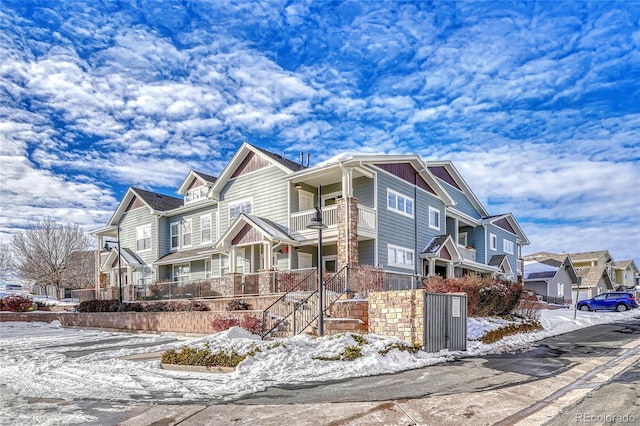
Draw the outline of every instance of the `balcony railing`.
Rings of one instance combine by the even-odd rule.
[[[458,249],[463,259],[475,262],[476,260],[476,250],[472,248],[468,248],[464,246],[460,245],[458,245]]]
[[[361,205],[358,205],[358,225],[359,229],[369,230],[374,231],[376,228],[376,210],[372,208]],[[297,232],[305,231],[315,215],[315,210],[306,210],[306,211],[294,213],[291,214],[291,231]],[[337,205],[331,205],[333,206],[323,207],[322,210],[323,222],[329,228],[335,228],[337,225]]]

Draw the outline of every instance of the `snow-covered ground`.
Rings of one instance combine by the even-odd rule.
[[[283,384],[297,384],[395,372],[436,364],[462,357],[507,351],[526,347],[535,341],[588,326],[640,317],[640,309],[622,313],[577,312],[576,320],[570,309],[543,310],[541,321],[544,331],[511,336],[487,346],[475,340],[487,331],[505,325],[506,321],[497,319],[469,318],[468,323],[468,343],[466,352],[411,353],[394,349],[381,356],[380,351],[395,343],[407,343],[376,335],[365,335],[366,344],[359,343],[351,335],[327,336],[320,338],[305,336],[266,342],[238,328],[205,337],[187,338],[169,334],[159,335],[121,333],[94,330],[62,328],[58,322],[49,323],[0,322],[0,424],[80,424],[96,420],[82,413],[77,404],[83,400],[103,401],[112,404],[156,402],[171,403],[203,403],[228,400]],[[132,361],[121,358],[128,355],[176,349],[184,345],[197,347],[207,345],[213,350],[222,349],[242,353],[260,348],[255,356],[247,357],[233,373],[215,374],[171,371],[162,369],[159,361]],[[341,355],[347,346],[360,346],[362,356],[352,361],[326,361],[318,359]]]

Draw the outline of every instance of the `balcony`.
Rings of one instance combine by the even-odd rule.
[[[372,208],[358,204],[358,231],[359,235],[364,235],[369,234],[373,236],[376,229],[376,210]],[[315,235],[315,231],[306,228],[315,215],[315,210],[308,210],[291,214],[291,225],[290,229],[292,233],[299,233],[305,236],[308,232],[310,237]],[[328,230],[337,228],[338,216],[337,205],[333,205],[322,208],[322,213],[323,221]]]
[[[460,245],[458,245],[458,250],[460,253],[463,259],[470,261],[476,262],[476,250],[472,248],[468,248],[464,246]]]

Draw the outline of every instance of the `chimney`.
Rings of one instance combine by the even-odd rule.
[[[307,153],[307,167],[309,167],[310,161],[310,153]]]

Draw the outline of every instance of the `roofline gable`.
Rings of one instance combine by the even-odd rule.
[[[138,197],[141,201],[149,210],[150,214],[156,213],[150,205],[146,202],[142,196],[136,192],[134,188],[129,187],[127,191],[121,201],[116,210],[110,219],[107,226],[117,226],[120,218],[124,213],[127,207],[131,201],[134,196]]]
[[[493,224],[497,221],[505,218],[516,232],[516,236],[520,239],[520,245],[526,245],[530,244],[530,242],[524,233],[524,232],[513,215],[512,213],[507,213],[483,219],[483,222]]]
[[[452,161],[426,161],[426,166],[437,166],[444,167],[451,176],[462,189],[462,191],[469,199],[474,206],[482,216],[488,216],[489,214],[485,207],[484,207],[475,194],[454,165]]]
[[[190,171],[187,175],[178,189],[176,193],[182,196],[183,196],[187,193],[188,187],[191,182],[193,178],[197,178],[201,180],[206,183],[210,181],[206,178],[200,175],[197,171],[193,170],[190,170]]]

